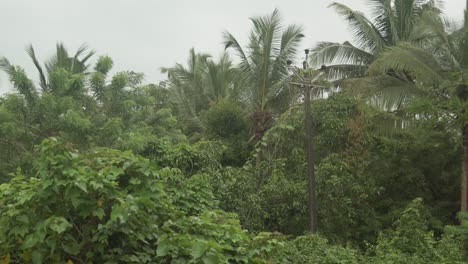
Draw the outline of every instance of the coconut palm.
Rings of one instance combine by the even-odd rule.
[[[217,61],[211,60],[207,60],[206,67],[206,77],[204,82],[206,94],[210,104],[220,101],[226,100],[230,100],[234,102],[241,102],[245,99],[243,95],[244,89],[244,84],[237,68],[235,68],[231,59],[228,53],[223,53]]]
[[[234,68],[231,60],[227,53],[222,54],[218,60],[213,60],[210,55],[202,53],[197,53],[191,48],[187,65],[177,64],[173,67],[169,68],[162,68],[162,73],[168,73],[169,87],[171,98],[175,103],[179,112],[181,118],[188,130],[187,133],[200,132],[204,129],[198,116],[201,111],[209,108],[209,106],[219,101],[226,100],[238,101],[241,96],[241,88],[243,87],[238,76],[238,70]]]
[[[80,46],[73,56],[70,56],[69,53],[63,44],[64,43],[57,43],[56,47],[56,51],[54,55],[45,63],[46,75],[44,72],[43,68],[36,58],[35,52],[33,46],[31,45],[28,46],[27,51],[39,73],[40,85],[43,91],[48,91],[48,81],[50,81],[50,76],[55,69],[60,68],[64,69],[72,74],[78,74],[86,72],[89,66],[86,62],[96,53],[93,51],[88,51],[88,46],[83,44],[81,47]],[[80,58],[81,55],[84,58]]]
[[[342,44],[336,43],[320,43],[315,50],[312,62],[316,64],[329,64],[329,76],[336,81],[347,79],[344,87],[370,92],[381,109],[401,110],[400,107],[405,99],[414,94],[425,94],[439,101],[449,100],[456,101],[451,105],[459,105],[458,109],[453,109],[451,114],[456,116],[463,140],[463,159],[461,189],[461,211],[468,211],[468,119],[465,114],[468,110],[468,87],[467,83],[468,71],[468,13],[465,9],[465,20],[463,28],[450,34],[449,25],[443,21],[440,10],[436,5],[436,1],[414,0],[369,0],[373,5],[373,21],[369,20],[361,13],[352,10],[344,5],[336,3],[330,5],[347,19],[357,39],[356,47],[348,42]]]
[[[246,88],[245,97],[249,106],[249,110],[254,121],[255,129],[255,139],[258,141],[271,124],[273,115],[289,106],[291,100],[288,96],[289,92],[284,82],[289,75],[287,67],[287,60],[293,58],[297,50],[299,44],[303,36],[301,27],[296,25],[283,26],[278,9],[274,11],[270,16],[255,17],[251,19],[253,26],[249,36],[249,43],[243,48],[237,39],[229,32],[224,32],[224,41],[226,49],[233,49],[240,59],[238,67],[241,75],[245,82]]]
[[[26,50],[39,73],[39,82],[42,92],[50,92],[52,88],[51,81],[53,72],[58,69],[62,69],[72,74],[78,74],[85,73],[88,68],[87,61],[94,55],[94,51],[88,51],[87,45],[82,45],[73,56],[70,56],[66,48],[61,42],[56,45],[56,53],[44,64],[45,68],[40,64],[36,56],[35,51],[32,45],[29,45]],[[20,93],[24,95],[28,102],[32,103],[35,99],[38,92],[32,80],[28,78],[24,71],[21,67],[13,65],[4,57],[0,59],[0,69],[4,70],[9,76],[14,86],[18,91]]]
[[[345,79],[366,76],[370,64],[374,62],[381,52],[402,42],[408,42],[423,46],[434,37],[432,30],[428,29],[431,25],[439,23],[440,11],[434,0],[368,0],[372,11],[372,17],[368,18],[363,13],[353,10],[347,6],[339,3],[334,3],[330,5],[337,13],[346,19],[355,38],[354,44],[348,41],[342,43],[320,42],[313,51],[312,65],[327,65],[330,79],[338,82]],[[385,79],[379,81],[385,82],[408,81],[408,77],[402,72],[389,70]]]
[[[3,57],[4,58],[0,58],[0,68],[9,76],[10,80],[18,92],[23,95],[26,101],[30,106],[34,105],[38,97],[38,93],[34,84],[32,80],[29,79],[22,67],[12,65],[7,59]]]
[[[369,67],[369,74],[376,76],[385,74],[389,71],[396,71],[403,72],[412,79],[411,86],[424,92],[436,100],[441,101],[452,101],[451,106],[456,105],[451,114],[456,116],[457,125],[460,129],[463,140],[463,153],[461,193],[461,211],[468,211],[468,119],[466,115],[468,111],[468,16],[468,0],[467,2],[467,10],[465,10],[465,19],[463,28],[450,33],[447,24],[437,23],[431,25],[432,33],[434,37],[429,44],[422,47],[408,42],[404,42],[383,51],[379,56]]]

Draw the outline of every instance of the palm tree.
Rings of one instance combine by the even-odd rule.
[[[238,66],[241,76],[245,80],[246,90],[245,98],[249,106],[249,110],[254,121],[255,133],[254,137],[256,141],[260,140],[271,124],[274,112],[279,112],[287,107],[292,100],[289,96],[289,92],[284,82],[289,75],[287,67],[287,60],[293,58],[297,50],[299,43],[304,36],[301,27],[295,25],[283,26],[278,9],[274,11],[271,15],[251,18],[253,26],[249,36],[249,44],[243,49],[237,39],[229,32],[224,32],[224,41],[226,49],[231,48],[240,58],[240,62]]]
[[[461,186],[461,211],[468,211],[468,121],[466,117],[468,97],[468,86],[467,82],[468,66],[468,0],[465,12],[464,27],[448,35],[448,26],[441,17],[441,12],[436,5],[436,1],[422,0],[371,0],[374,18],[371,22],[362,13],[354,11],[344,5],[336,3],[332,4],[339,14],[344,16],[349,23],[357,40],[356,47],[349,42],[342,43],[320,43],[316,48],[311,62],[317,65],[325,64],[329,65],[329,76],[336,81],[348,80],[343,86],[347,88],[356,88],[361,91],[368,89],[374,97],[378,93],[377,102],[382,103],[379,108],[399,110],[403,99],[416,93],[428,95],[439,100],[457,100],[460,108],[455,111],[463,140],[463,148]]]
[[[235,68],[231,59],[228,53],[223,53],[217,61],[211,60],[207,60],[206,65],[206,77],[204,81],[206,95],[210,103],[210,104],[225,100],[230,100],[236,102],[242,102],[244,89],[244,84],[237,68]]]
[[[366,76],[370,65],[375,61],[381,52],[402,42],[409,42],[419,46],[423,46],[434,37],[432,31],[428,27],[439,22],[441,12],[434,0],[368,0],[372,10],[372,18],[366,17],[363,13],[353,10],[345,5],[338,3],[334,3],[330,5],[340,15],[344,17],[349,24],[350,29],[356,39],[354,44],[348,41],[341,43],[323,42],[318,44],[314,50],[310,60],[313,65],[327,65],[330,80],[338,82],[346,79]],[[378,82],[382,82],[386,86],[391,83],[395,86],[400,86],[407,82],[409,77],[403,72],[389,70]]]
[[[93,51],[88,51],[88,47],[84,44],[78,48],[78,49],[72,57],[69,54],[63,43],[57,43],[56,47],[56,51],[54,55],[44,64],[46,69],[47,75],[44,72],[43,68],[36,58],[35,52],[33,46],[29,45],[26,50],[28,54],[32,60],[39,74],[40,84],[42,91],[49,91],[48,81],[50,81],[50,76],[55,69],[61,68],[67,71],[72,74],[78,74],[86,72],[89,66],[86,62],[96,53]],[[83,58],[79,58],[83,55]]]
[[[463,140],[463,147],[461,187],[461,211],[468,211],[468,120],[466,116],[468,109],[468,5],[468,0],[465,12],[465,19],[463,28],[449,34],[447,26],[442,23],[435,23],[431,25],[431,30],[434,37],[428,45],[422,47],[411,43],[401,43],[396,46],[384,50],[380,55],[369,67],[369,74],[374,75],[379,75],[386,74],[390,71],[397,71],[404,72],[412,78],[411,86],[424,92],[433,98],[440,101],[452,100],[459,106],[452,114],[457,116],[457,123],[460,129]]]
[[[3,57],[4,58],[0,58],[0,67],[9,77],[16,90],[22,95],[23,95],[25,99],[29,106],[34,105],[38,97],[38,93],[34,84],[32,80],[29,79],[22,67],[12,65],[7,59]]]
[[[210,55],[202,53],[196,53],[192,47],[186,66],[177,63],[174,67],[168,68],[162,68],[162,72],[168,74],[170,96],[175,103],[182,119],[190,133],[203,131],[203,127],[199,118],[199,113],[218,101],[226,100],[239,101],[243,87],[238,76],[238,70],[234,68],[233,64],[227,53],[222,54],[218,60],[212,60]]]
[[[54,135],[61,130],[57,128],[60,121],[56,118],[61,114],[65,114],[68,112],[55,113],[56,117],[51,117],[53,112],[48,107],[58,109],[53,102],[62,102],[64,107],[68,107],[73,108],[75,100],[70,100],[62,101],[60,97],[67,96],[75,96],[77,105],[81,104],[83,106],[74,110],[80,111],[87,108],[93,103],[85,93],[85,76],[88,65],[86,63],[95,52],[87,52],[87,47],[83,45],[78,50],[72,57],[68,55],[68,51],[65,49],[64,45],[59,43],[56,47],[56,53],[42,66],[37,59],[34,49],[31,45],[26,49],[38,71],[39,75],[39,83],[40,89],[38,89],[33,81],[28,77],[22,67],[11,64],[5,57],[0,58],[0,69],[6,72],[18,93],[23,96],[26,102],[25,119],[24,124],[35,124],[28,129],[33,130],[38,129],[34,133],[34,138],[38,139],[48,136]]]
[[[35,51],[32,45],[29,45],[26,49],[27,52],[39,73],[39,83],[42,92],[51,92],[51,74],[57,69],[62,69],[72,74],[78,74],[85,73],[88,68],[88,64],[85,63],[96,53],[93,51],[88,51],[87,45],[82,45],[73,56],[69,56],[68,51],[62,43],[58,43],[56,46],[56,52],[44,65],[46,70],[44,72],[44,67],[39,62],[36,56]],[[33,101],[38,92],[34,84],[27,76],[22,68],[11,64],[5,57],[0,58],[0,69],[4,70],[9,76],[15,87],[19,92],[25,96],[28,101]]]

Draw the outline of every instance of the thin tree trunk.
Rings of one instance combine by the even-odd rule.
[[[255,123],[255,142],[253,143],[258,143],[263,137],[269,125],[269,123],[271,118],[271,114],[267,112],[256,112],[253,114],[253,118]],[[260,149],[261,150],[257,153],[256,162],[256,167],[259,167],[262,160],[262,150]]]
[[[463,132],[462,130],[463,138],[463,156],[462,167],[461,188],[461,211],[464,212],[468,211],[468,124],[463,125]]]
[[[315,173],[314,166],[313,145],[312,138],[313,134],[312,123],[311,111],[310,88],[306,86],[304,95],[306,100],[304,101],[305,107],[305,113],[306,135],[305,140],[307,151],[307,167],[308,189],[308,200],[310,228],[310,232],[314,235],[317,231],[318,227],[318,221],[316,189]]]

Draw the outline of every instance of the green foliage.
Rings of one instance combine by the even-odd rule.
[[[246,242],[249,238],[248,234],[240,228],[239,222],[230,214],[218,211],[204,213],[199,216],[194,216],[166,222],[162,228],[165,234],[160,237],[158,245],[157,255],[162,262],[171,263],[210,263],[217,263],[240,262],[248,260]]]
[[[94,68],[95,71],[105,75],[110,71],[113,66],[113,59],[108,56],[100,56]]]
[[[246,259],[249,235],[243,231],[234,216],[220,211],[208,211],[216,208],[209,186],[203,176],[194,176],[188,181],[175,169],[156,169],[152,163],[147,160],[125,152],[103,149],[99,149],[83,153],[74,150],[52,138],[45,141],[39,146],[39,157],[31,175],[24,175],[21,170],[17,171],[10,182],[0,185],[1,194],[0,203],[2,214],[0,218],[0,255],[4,256],[8,254],[13,262],[50,263],[71,260],[75,263],[104,262],[149,263],[153,261],[185,261],[212,263]]]
[[[253,26],[246,49],[229,33],[224,33],[224,43],[241,58],[236,66],[226,53],[216,60],[192,49],[187,64],[162,69],[169,79],[158,84],[145,84],[143,74],[131,71],[122,71],[110,76],[114,62],[109,56],[101,56],[93,66],[87,62],[95,53],[82,46],[71,56],[62,43],[57,45],[55,54],[45,63],[39,63],[32,45],[26,49],[39,74],[38,88],[21,67],[12,64],[5,58],[0,58],[0,68],[7,73],[17,93],[0,96],[0,263],[462,263],[467,244],[466,213],[459,213],[460,224],[454,219],[459,207],[459,185],[461,146],[460,128],[466,125],[468,116],[466,94],[466,28],[450,33],[442,21],[441,12],[434,1],[369,1],[372,11],[372,19],[339,3],[330,5],[350,23],[357,44],[321,42],[310,57],[314,65],[327,64],[326,73],[342,92],[327,94],[312,102],[314,159],[319,215],[319,234],[304,234],[308,224],[304,113],[300,93],[286,84],[293,79],[286,60],[293,60],[302,36],[302,27],[294,25],[283,27],[277,9],[271,15],[252,18]]]
[[[206,129],[206,133],[208,137],[222,142],[226,147],[224,150],[221,162],[224,165],[242,166],[246,161],[250,154],[251,148],[247,142],[249,133],[248,128],[248,124],[245,111],[238,105],[229,101],[225,100],[224,101],[220,101],[210,107],[210,109],[203,113],[201,117]]]
[[[288,261],[287,263],[314,263],[335,264],[339,263],[348,264],[366,263],[358,251],[348,248],[330,245],[325,238],[318,236],[312,236],[309,235],[305,236],[300,236],[289,242],[286,247],[286,254]]]
[[[220,207],[227,211],[233,211],[238,214],[243,226],[249,230],[254,231],[268,230],[289,233],[300,234],[304,231],[303,227],[306,223],[306,183],[302,178],[292,177],[286,172],[283,161],[277,161],[272,164],[263,163],[261,167],[256,168],[250,165],[243,168],[226,168],[219,172],[212,173],[211,178],[211,183],[214,187],[214,193],[220,202]]]
[[[233,65],[232,61],[226,52],[216,61],[212,60],[210,55],[202,53],[196,53],[195,49],[191,49],[189,55],[187,66],[181,64],[177,64],[173,67],[169,68],[163,68],[162,72],[168,74],[168,83],[170,101],[173,102],[177,110],[179,119],[184,127],[184,132],[195,141],[198,139],[197,134],[203,132],[204,128],[199,116],[201,112],[210,108],[210,104],[215,104],[224,100],[239,101],[243,88],[243,78],[239,75],[238,71]]]
[[[332,154],[323,160],[317,168],[318,199],[321,205],[319,208],[320,229],[322,233],[335,240],[343,242],[348,241],[358,241],[373,240],[376,230],[380,230],[380,223],[377,218],[377,213],[373,205],[378,204],[379,194],[384,188],[378,185],[374,178],[369,177],[361,168],[366,167],[365,161],[352,165],[348,157],[336,154]]]
[[[221,167],[220,161],[222,156],[223,146],[217,142],[205,141],[200,141],[193,144],[183,143],[174,145],[166,141],[156,141],[151,144],[144,152],[143,154],[148,157],[162,167],[169,167],[178,168],[186,174],[191,175],[202,172],[208,172],[215,171]]]
[[[441,239],[434,237],[434,233],[428,230],[428,216],[423,205],[422,200],[418,198],[409,204],[395,223],[393,228],[380,234],[377,244],[373,250],[371,259],[373,263],[459,263],[463,263],[460,248],[459,242],[451,237],[445,236]]]
[[[71,259],[78,263],[85,263],[89,260],[98,261],[127,260],[136,259],[141,263],[151,255],[152,247],[156,246],[157,237],[153,230],[166,219],[176,213],[171,207],[171,200],[164,192],[159,174],[154,170],[149,162],[128,153],[121,153],[109,150],[100,150],[82,154],[70,149],[51,138],[42,143],[39,149],[40,155],[32,175],[25,175],[19,170],[9,183],[1,185],[2,193],[0,204],[2,211],[0,234],[2,238],[0,242],[2,255],[9,253],[16,262],[29,256],[33,263],[40,263],[64,261]],[[160,217],[156,216],[153,212],[161,212]]]
[[[231,102],[227,101],[221,101],[210,107],[210,109],[205,113],[204,117],[206,124],[206,131],[216,137],[225,138],[244,132],[247,127],[247,124],[244,117],[244,113],[241,107]]]

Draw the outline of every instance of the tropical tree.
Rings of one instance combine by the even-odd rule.
[[[460,129],[463,141],[463,154],[461,190],[461,211],[468,211],[468,118],[466,114],[468,110],[468,86],[467,82],[468,72],[468,14],[465,10],[465,19],[464,26],[460,29],[453,32],[449,33],[450,28],[442,23],[438,23],[432,24],[430,30],[434,36],[431,42],[426,46],[421,47],[412,43],[401,43],[393,47],[385,49],[380,55],[369,67],[369,73],[376,76],[388,73],[390,71],[397,71],[402,72],[411,77],[412,80],[407,87],[415,88],[426,93],[427,96],[435,102],[444,104],[442,110],[447,115],[454,116],[454,124]]]
[[[218,60],[213,60],[210,55],[202,53],[197,53],[191,48],[187,65],[177,64],[173,67],[169,68],[162,68],[162,73],[168,73],[169,87],[171,98],[175,103],[179,112],[181,119],[186,126],[186,131],[189,133],[203,131],[203,126],[199,118],[200,111],[206,110],[212,105],[217,102],[225,100],[229,100],[237,102],[241,99],[243,86],[238,74],[238,70],[234,67],[232,61],[227,53],[223,53]]]
[[[41,89],[46,92],[49,88],[49,84],[51,80],[53,71],[58,68],[62,68],[73,74],[77,74],[84,73],[88,69],[89,65],[85,63],[96,53],[93,51],[88,51],[88,47],[84,44],[80,47],[78,49],[73,56],[70,56],[68,51],[65,47],[63,43],[57,43],[56,47],[56,51],[54,55],[44,64],[47,74],[45,74],[43,68],[37,59],[35,53],[33,46],[29,45],[26,50],[28,53],[38,71]],[[80,56],[84,56],[81,59]]]
[[[87,61],[96,53],[93,51],[88,51],[88,47],[86,45],[82,45],[73,56],[70,56],[68,51],[62,43],[58,43],[56,46],[56,52],[48,61],[44,63],[44,68],[37,58],[33,46],[29,45],[26,49],[39,74],[39,84],[42,92],[53,92],[57,94],[63,93],[64,84],[63,82],[66,75],[77,75],[84,74],[88,68]],[[0,68],[7,73],[14,86],[20,94],[22,94],[31,105],[37,97],[38,91],[32,80],[28,78],[24,70],[20,67],[11,64],[7,58],[3,57],[0,60]],[[65,91],[71,93],[76,92],[76,83],[70,85],[71,91]],[[80,82],[80,78],[76,76],[74,80]]]
[[[279,11],[275,9],[271,15],[251,18],[253,26],[249,35],[249,43],[243,48],[237,39],[229,32],[224,32],[224,41],[226,49],[233,49],[240,58],[240,62],[238,66],[241,76],[245,79],[246,91],[245,95],[249,106],[249,111],[254,122],[255,134],[255,141],[260,140],[271,124],[275,113],[280,113],[288,107],[293,102],[290,92],[284,82],[289,75],[287,64],[287,60],[291,59],[295,56],[299,43],[304,36],[302,27],[295,25],[283,26]]]
[[[321,42],[314,48],[311,63],[315,65],[327,65],[329,78],[341,86],[347,86],[341,82],[345,79],[368,76],[369,66],[376,61],[381,53],[390,47],[394,47],[402,43],[410,43],[419,47],[427,46],[435,37],[432,27],[441,25],[441,11],[435,0],[369,0],[372,17],[368,18],[361,12],[353,10],[347,6],[339,3],[334,3],[330,5],[338,14],[346,19],[355,38],[354,44],[348,41],[343,43]],[[406,97],[402,96],[403,92],[407,93],[410,89],[408,85],[414,83],[414,78],[403,71],[391,68],[386,70],[386,74],[360,79],[358,84],[348,85],[348,88],[360,88],[348,90],[356,91],[360,94],[372,95],[385,93],[385,100],[375,100],[371,101],[382,108],[393,109],[397,108]]]

